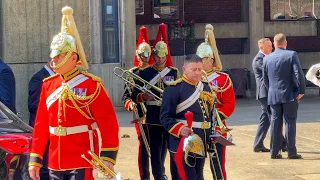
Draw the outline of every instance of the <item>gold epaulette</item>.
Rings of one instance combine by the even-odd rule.
[[[233,86],[233,85],[232,81],[230,77],[227,73],[221,72],[219,71],[218,73],[222,75],[225,75],[226,77],[226,79],[223,86],[218,88],[216,91],[217,92],[221,92],[221,93],[226,91],[227,90],[231,87]]]
[[[169,66],[169,68],[171,68],[177,71],[179,71],[179,69],[173,66]]]
[[[87,76],[92,78],[93,82],[94,81],[100,82],[101,80],[101,78],[97,76],[87,72],[80,72],[83,74]]]
[[[226,73],[220,71],[216,72],[219,74],[226,75],[228,77],[230,76]]]
[[[168,84],[169,86],[173,86],[178,84],[182,82],[182,78],[180,78],[172,82],[169,82]]]
[[[178,68],[172,66],[168,66],[171,68],[172,68],[172,69],[177,71],[177,78],[180,78],[181,74],[180,76],[180,72]]]
[[[55,77],[59,76],[59,74],[55,74],[53,75],[52,75],[44,79],[43,78],[43,82],[47,81]]]

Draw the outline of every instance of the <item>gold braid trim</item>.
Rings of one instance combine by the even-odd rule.
[[[215,95],[216,94],[204,91],[201,91],[200,94],[200,99],[206,103],[209,103],[210,107],[210,109],[212,109],[214,105]],[[206,109],[209,113],[208,108],[206,108]]]
[[[92,74],[87,72],[88,71],[85,71],[81,72],[81,73],[92,78],[93,81],[96,81],[101,82],[101,78]]]
[[[96,100],[101,91],[101,87],[102,87],[100,82],[98,82],[97,85],[96,89],[94,93],[88,96],[83,96],[85,97],[79,96],[77,95],[66,86],[65,87],[62,94],[61,98],[63,102],[64,110],[65,113],[65,107],[66,106],[73,109],[77,109],[85,118],[89,119],[93,119],[93,117],[90,110],[89,105]],[[66,100],[70,100],[72,104],[73,105],[70,105],[65,102]],[[80,102],[82,101],[87,101],[85,102]],[[86,110],[81,110],[84,108]]]
[[[55,74],[53,75],[52,75],[44,79],[43,78],[43,82],[45,82],[55,77],[61,75],[59,74]]]

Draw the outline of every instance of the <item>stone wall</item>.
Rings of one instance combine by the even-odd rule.
[[[28,122],[29,116],[27,104],[28,98],[28,84],[33,74],[40,70],[49,59],[49,51],[50,44],[54,35],[60,32],[62,15],[61,8],[67,5],[73,8],[74,12],[74,17],[86,55],[87,59],[90,63],[90,72],[101,77],[104,84],[114,105],[118,107],[122,106],[120,101],[124,85],[113,74],[113,68],[117,66],[121,66],[125,68],[131,67],[135,48],[135,31],[131,31],[136,27],[134,12],[135,1],[119,0],[118,2],[119,12],[115,12],[119,14],[120,44],[120,63],[103,63],[102,40],[103,40],[101,15],[102,13],[102,1],[72,0],[3,0],[3,29],[3,33],[1,37],[3,38],[3,59],[13,70],[16,80],[16,101],[17,111],[21,113],[25,121]]]

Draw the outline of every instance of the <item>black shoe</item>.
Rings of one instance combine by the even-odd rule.
[[[303,157],[301,155],[297,154],[296,155],[288,156],[288,159],[303,159]]]
[[[287,147],[283,147],[282,150],[282,152],[287,152],[287,150],[288,152]]]
[[[271,155],[271,159],[282,159],[282,155],[281,154],[277,154],[275,155]]]
[[[270,149],[265,148],[267,147],[262,147],[260,148],[254,148],[254,152],[270,152]]]

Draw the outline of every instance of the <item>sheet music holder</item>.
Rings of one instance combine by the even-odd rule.
[[[210,135],[209,137],[217,142],[225,146],[227,146],[236,145],[224,137],[220,134],[212,134],[214,135]]]

